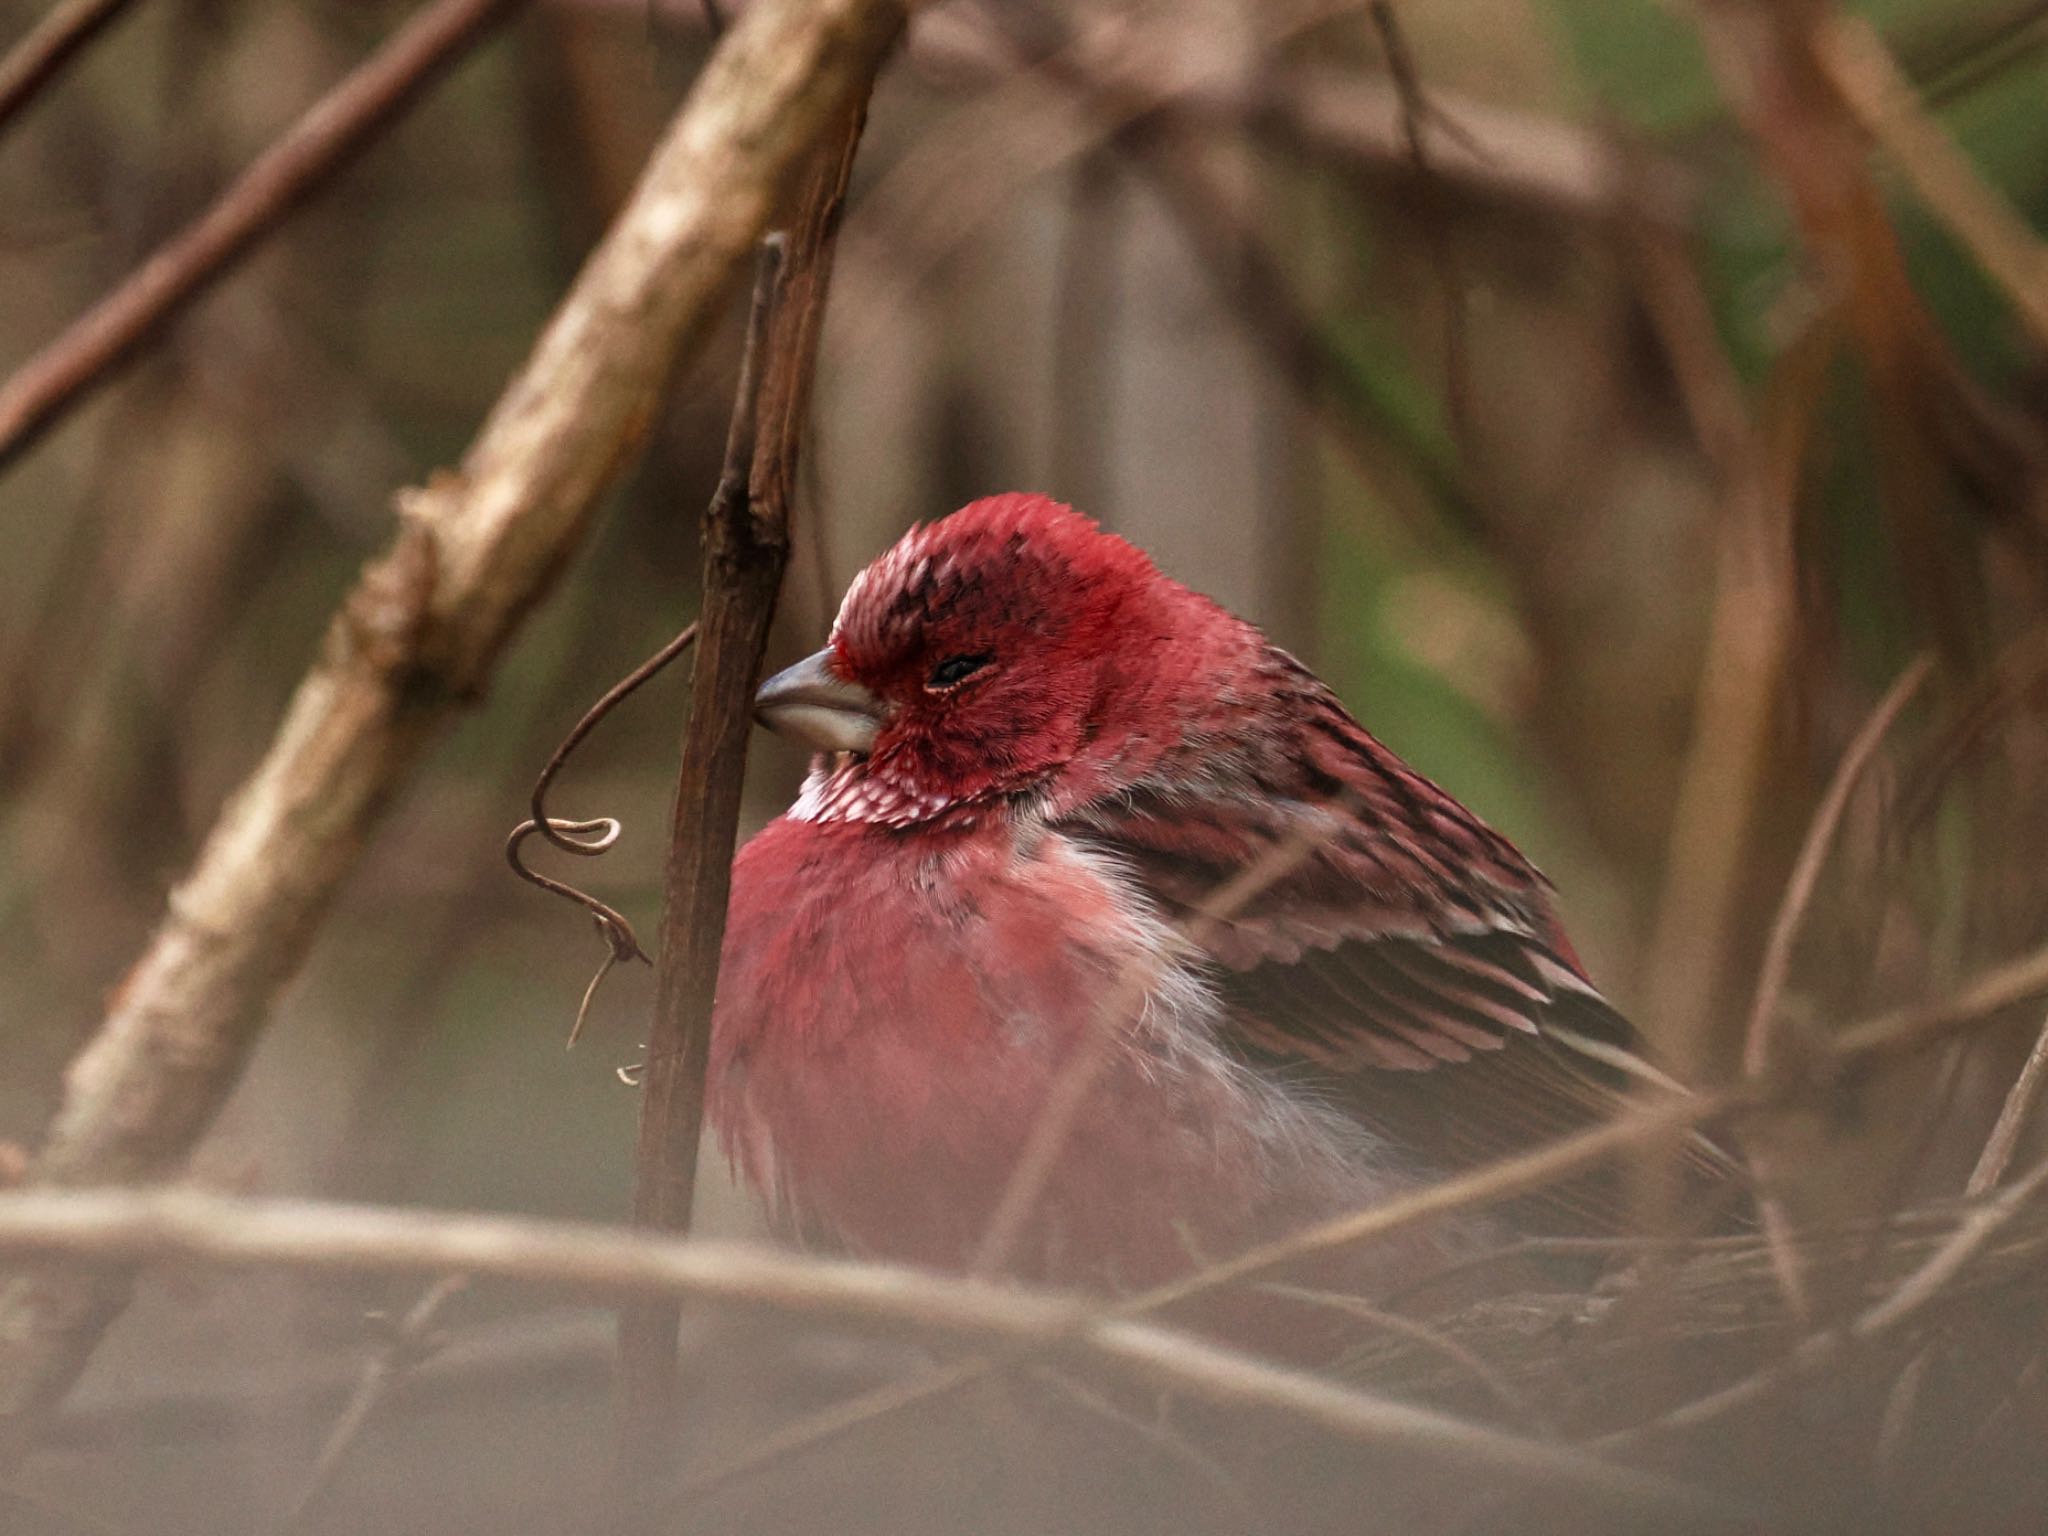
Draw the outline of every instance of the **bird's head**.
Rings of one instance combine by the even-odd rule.
[[[1200,673],[1200,647],[1215,623],[1235,624],[1221,610],[1160,574],[1144,552],[1043,496],[1013,494],[987,498],[910,532],[856,577],[843,600],[828,647],[765,682],[755,701],[761,722],[827,753],[852,754],[840,764],[837,818],[905,823],[929,819],[963,803],[1086,781],[1103,785],[1178,738],[1176,693]]]

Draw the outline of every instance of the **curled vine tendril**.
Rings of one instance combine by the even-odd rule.
[[[607,946],[607,955],[585,989],[566,1045],[575,1046],[598,988],[616,964],[634,960],[652,964],[629,921],[614,908],[585,891],[532,869],[524,861],[522,847],[535,833],[561,851],[585,858],[599,857],[616,844],[624,828],[611,816],[579,820],[551,817],[544,806],[548,789],[574,750],[613,709],[690,647],[698,629],[694,622],[610,689],[589,709],[557,747],[535,781],[530,800],[531,817],[514,827],[505,846],[506,862],[519,877],[540,888],[571,901],[590,913]]]
[[[527,838],[537,833],[561,851],[579,857],[599,857],[617,842],[623,827],[614,817],[570,820],[548,816],[545,795],[572,752],[615,707],[672,662],[695,641],[698,627],[694,622],[605,693],[571,729],[536,778],[530,801],[531,816],[512,831],[506,845],[507,862],[521,878],[579,905],[591,914],[607,946],[607,955],[584,992],[567,1043],[574,1047],[599,985],[617,964],[633,959],[652,964],[625,916],[587,892],[536,872],[524,863],[520,852]],[[745,496],[755,443],[764,350],[786,246],[786,236],[776,231],[761,242],[724,463],[713,504],[715,510],[725,498]],[[643,1063],[620,1070],[621,1079],[634,1086]]]

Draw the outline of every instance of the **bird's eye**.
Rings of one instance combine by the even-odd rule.
[[[956,655],[946,658],[936,664],[929,675],[926,686],[929,690],[940,691],[949,689],[989,664],[995,658],[985,654]]]

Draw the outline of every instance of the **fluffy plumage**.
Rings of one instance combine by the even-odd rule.
[[[1606,1107],[1635,1064],[1630,1033],[1583,974],[1538,874],[1511,844],[1368,735],[1324,684],[1250,625],[1160,573],[1141,551],[1041,496],[992,497],[908,534],[852,583],[824,654],[763,688],[763,717],[852,749],[820,754],[798,802],[738,856],[712,1051],[711,1114],[730,1156],[787,1219],[864,1252],[952,1267],[971,1254],[1054,1080],[1092,1028],[1118,1031],[1112,1063],[1079,1115],[1016,1262],[1026,1273],[1071,1282],[1144,1284],[1410,1182],[1570,1130]],[[1524,1218],[1585,1214],[1598,1195],[1582,1187],[1548,1209]]]

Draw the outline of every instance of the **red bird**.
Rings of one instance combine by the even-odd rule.
[[[760,688],[759,719],[819,749],[799,799],[737,856],[712,1046],[709,1111],[729,1157],[786,1222],[870,1255],[957,1269],[971,1262],[1056,1082],[1093,1030],[1115,1034],[1008,1259],[1017,1273],[1068,1283],[1140,1287],[1455,1168],[1569,1131],[1610,1106],[1632,1060],[1630,1031],[1589,983],[1552,909],[1545,881],[1511,844],[1367,734],[1326,686],[1250,624],[1160,573],[1142,551],[1046,497],[1004,494],[912,531],[852,582],[825,649]]]

